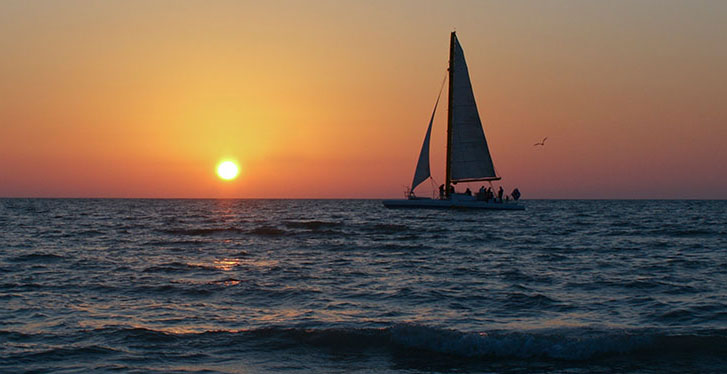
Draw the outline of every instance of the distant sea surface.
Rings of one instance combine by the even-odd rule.
[[[525,201],[526,211],[386,210],[378,200],[230,200],[0,199],[0,373],[75,373],[98,372],[177,373],[411,373],[429,372],[494,373],[727,373],[727,201]]]

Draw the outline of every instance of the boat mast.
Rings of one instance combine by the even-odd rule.
[[[449,81],[448,88],[448,108],[447,131],[446,162],[446,171],[445,194],[450,199],[451,177],[451,155],[452,133],[453,105],[453,97],[454,55],[455,32],[453,31],[450,38],[449,66],[448,69],[449,74],[448,81]]]

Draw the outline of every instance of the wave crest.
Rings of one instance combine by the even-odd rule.
[[[322,221],[314,220],[309,221],[285,221],[284,225],[289,228],[300,229],[305,229],[309,230],[316,231],[327,228],[342,226],[344,224],[337,222]]]
[[[39,252],[37,253],[32,253],[18,256],[14,257],[8,259],[9,262],[54,262],[64,260],[66,257],[50,253],[45,253]]]
[[[176,235],[201,236],[228,233],[244,233],[245,231],[235,227],[227,227],[225,228],[191,228],[189,229],[179,228],[162,230],[162,232],[169,234]]]
[[[177,341],[181,344],[191,344],[190,340],[200,339],[220,346],[253,345],[262,346],[268,349],[283,350],[301,346],[308,346],[339,351],[383,350],[392,353],[404,351],[468,358],[473,359],[550,359],[568,361],[580,361],[620,355],[634,355],[644,358],[669,359],[679,355],[723,357],[727,354],[727,334],[723,331],[696,335],[675,335],[637,330],[602,330],[587,328],[564,328],[541,330],[497,330],[485,332],[465,332],[414,324],[398,324],[390,327],[378,328],[323,328],[319,329],[272,327],[235,331],[209,331],[201,333],[174,333],[136,328],[104,330],[116,337],[121,337],[125,340]]]
[[[635,351],[647,346],[653,342],[653,338],[646,335],[636,335],[626,332],[585,331],[581,329],[533,332],[517,331],[501,331],[474,333],[466,333],[453,330],[446,330],[416,325],[399,325],[392,328],[392,340],[404,346],[440,353],[469,357],[503,357],[526,358],[544,358],[568,360],[583,360],[610,354],[618,354]]]

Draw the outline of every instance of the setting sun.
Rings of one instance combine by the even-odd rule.
[[[226,180],[230,180],[234,179],[238,176],[239,172],[239,168],[234,162],[230,161],[224,161],[218,165],[217,169],[217,173],[220,178]]]

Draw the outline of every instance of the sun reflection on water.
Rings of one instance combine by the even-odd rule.
[[[214,261],[214,266],[216,269],[225,271],[229,271],[236,267],[240,265],[241,261],[238,259],[230,259],[227,258],[223,259],[218,259]]]
[[[270,268],[278,265],[278,261],[274,260],[264,260],[248,259],[226,258],[214,260],[213,267],[219,270],[226,271],[230,271],[237,267],[243,267],[241,266],[256,268]]]
[[[188,266],[192,267],[196,267],[204,269],[213,269],[223,271],[231,271],[238,267],[260,268],[262,269],[276,267],[279,263],[279,261],[273,260],[251,259],[227,258],[222,258],[220,259],[215,259],[212,263],[194,262],[187,263]]]

